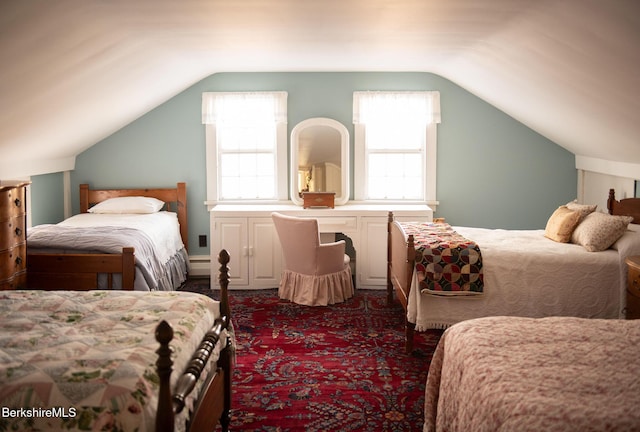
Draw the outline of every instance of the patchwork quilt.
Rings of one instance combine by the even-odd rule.
[[[145,431],[154,430],[159,382],[155,364],[159,345],[155,338],[155,328],[162,319],[167,320],[173,328],[174,371],[183,371],[193,352],[219,315],[219,303],[203,295],[181,292],[92,291],[83,292],[61,291],[0,291],[0,408],[0,430]],[[180,373],[173,372],[172,387]],[[214,358],[219,357],[219,343]]]
[[[449,225],[445,223],[399,222],[406,235],[413,235],[416,252],[416,265],[415,269],[421,292],[440,295],[477,295],[483,293],[483,268],[481,252],[479,247],[475,242],[464,237],[458,233]]]

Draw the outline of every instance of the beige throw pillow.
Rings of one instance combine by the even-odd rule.
[[[571,242],[582,245],[586,250],[593,252],[606,250],[610,247],[623,235],[633,218],[629,216],[614,216],[599,212],[595,212],[588,215],[575,229],[571,237]]]
[[[592,213],[597,209],[597,205],[593,205],[579,204],[574,199],[574,201],[567,203],[566,206],[569,210],[580,212],[580,223],[586,218],[586,216]]]
[[[570,210],[567,206],[561,206],[557,209],[556,209],[547,222],[544,236],[557,242],[565,243],[569,241],[573,232],[580,220],[580,212]]]

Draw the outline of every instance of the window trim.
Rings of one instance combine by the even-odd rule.
[[[238,92],[248,94],[253,93],[272,94],[279,98],[282,109],[286,111],[282,121],[276,121],[276,147],[274,152],[275,162],[275,177],[276,197],[272,199],[229,199],[221,200],[219,196],[219,157],[216,124],[205,121],[206,99],[208,93],[203,93],[203,122],[205,126],[205,147],[207,195],[206,205],[210,208],[220,203],[229,204],[261,204],[278,202],[288,200],[288,177],[287,154],[288,149],[287,140],[286,102],[287,92],[281,91],[277,92]],[[226,92],[212,92],[218,94],[223,94]]]
[[[366,154],[366,125],[357,121],[355,114],[359,109],[357,99],[359,93],[374,93],[372,92],[354,92],[354,197],[356,201],[376,203],[426,204],[433,208],[438,204],[436,193],[437,189],[437,125],[440,121],[440,114],[439,91],[411,92],[414,93],[427,93],[433,100],[434,111],[432,121],[427,122],[425,130],[425,145],[424,149],[425,167],[423,174],[424,182],[424,199],[420,200],[398,199],[378,199],[374,200],[366,198],[367,187],[366,182],[367,177]],[[379,93],[397,94],[408,93],[400,91],[392,92],[374,92]]]

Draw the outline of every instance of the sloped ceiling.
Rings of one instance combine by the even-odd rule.
[[[423,71],[436,73],[462,86],[575,154],[578,164],[608,166],[611,172],[621,168],[640,177],[640,0],[338,0],[1,0],[0,13],[0,179],[72,169],[77,154],[202,79],[216,72],[237,71]]]

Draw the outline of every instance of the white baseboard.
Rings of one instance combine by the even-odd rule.
[[[201,277],[210,276],[211,272],[210,261],[210,256],[206,255],[194,255],[189,257],[190,263],[190,267],[189,276],[194,277]]]

